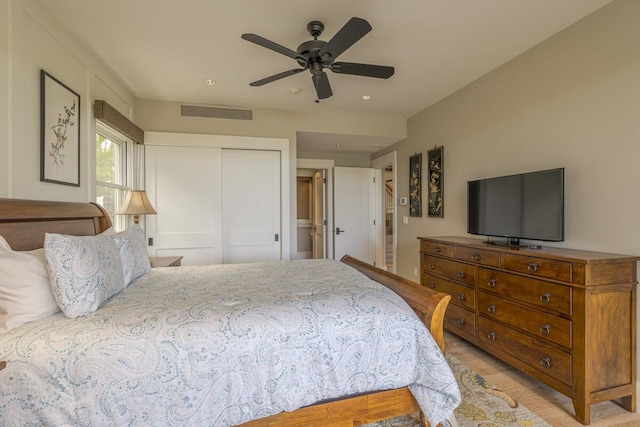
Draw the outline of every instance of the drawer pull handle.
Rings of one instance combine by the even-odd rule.
[[[530,263],[527,268],[529,272],[536,272],[538,268],[538,267],[537,263],[533,262],[535,263]]]
[[[464,325],[466,322],[464,318],[463,317],[459,317],[457,320],[457,323],[460,325]]]
[[[466,273],[463,271],[459,271],[458,274],[457,274],[459,278],[464,278],[466,277]]]
[[[539,298],[541,302],[545,303],[549,303],[550,301],[550,297],[551,297],[549,293],[547,292],[543,292],[545,293],[541,294]]]
[[[496,285],[496,280],[493,278],[489,280],[487,284],[489,287],[494,288]]]
[[[540,361],[541,366],[545,367],[546,368],[550,368],[552,364],[551,361],[550,357],[546,356],[544,356]]]
[[[490,313],[496,313],[496,306],[492,304],[488,306],[487,311]]]
[[[464,293],[459,293],[457,297],[458,301],[465,301],[466,297]]]
[[[433,250],[435,253],[439,253],[441,252],[441,248],[438,246],[437,246],[433,248]]]
[[[435,282],[429,282],[428,285],[429,288],[434,289],[435,289],[436,285],[435,286]]]
[[[496,339],[496,334],[493,330],[492,332],[490,332],[487,336],[488,339],[492,340],[492,341]]]
[[[478,261],[480,258],[480,254],[476,253],[474,253],[471,257],[474,261]]]
[[[429,265],[429,268],[433,270],[434,269],[436,268],[435,263],[434,265],[433,263]]]
[[[550,325],[545,323],[539,328],[540,332],[544,335],[549,335],[550,333]]]

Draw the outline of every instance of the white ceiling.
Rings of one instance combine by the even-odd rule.
[[[452,93],[606,4],[612,0],[233,0],[42,0],[42,4],[87,48],[101,59],[138,98],[223,106],[296,110],[335,110],[409,117]],[[306,30],[308,21],[321,20],[326,28],[320,39],[328,40],[353,16],[365,18],[374,29],[339,57],[338,61],[357,62],[394,66],[396,71],[390,79],[384,80],[327,72],[334,95],[317,104],[311,77],[308,71],[259,87],[249,87],[250,82],[297,67],[295,60],[241,39],[242,33],[254,33],[293,50],[301,43],[312,38]],[[382,142],[362,138],[348,141],[354,145],[350,151],[375,151],[368,147]],[[315,151],[313,141],[323,139],[317,135],[300,135],[299,144],[305,145],[303,151]],[[215,80],[215,86],[204,86],[204,79]],[[365,93],[373,98],[368,101],[360,100]],[[299,94],[291,94],[292,87],[301,89]]]

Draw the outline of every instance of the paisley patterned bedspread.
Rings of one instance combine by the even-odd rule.
[[[0,360],[7,360],[7,368],[0,372],[0,426],[49,425],[98,426],[105,425],[230,426],[283,411],[289,411],[326,399],[367,391],[396,388],[408,385],[433,426],[451,414],[460,401],[458,386],[441,352],[420,320],[399,296],[346,265],[334,260],[301,260],[301,261],[152,269],[93,313],[72,320],[59,313],[0,335]]]

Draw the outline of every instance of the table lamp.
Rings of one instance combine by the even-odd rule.
[[[153,214],[157,214],[157,213],[151,204],[144,190],[130,190],[127,195],[123,204],[116,214],[121,215],[134,215],[134,224],[139,224],[139,215]]]

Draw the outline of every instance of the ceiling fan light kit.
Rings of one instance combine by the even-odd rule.
[[[311,74],[317,97],[316,101],[328,98],[333,94],[325,68],[339,74],[346,74],[385,79],[391,77],[395,71],[393,67],[387,66],[345,62],[335,62],[336,58],[368,33],[372,28],[368,22],[362,18],[352,17],[328,42],[318,39],[324,29],[324,24],[319,21],[312,21],[308,23],[307,28],[313,39],[298,45],[297,52],[255,34],[243,34],[241,38],[296,60],[301,67],[289,70],[252,82],[250,86],[260,86],[308,70]]]

